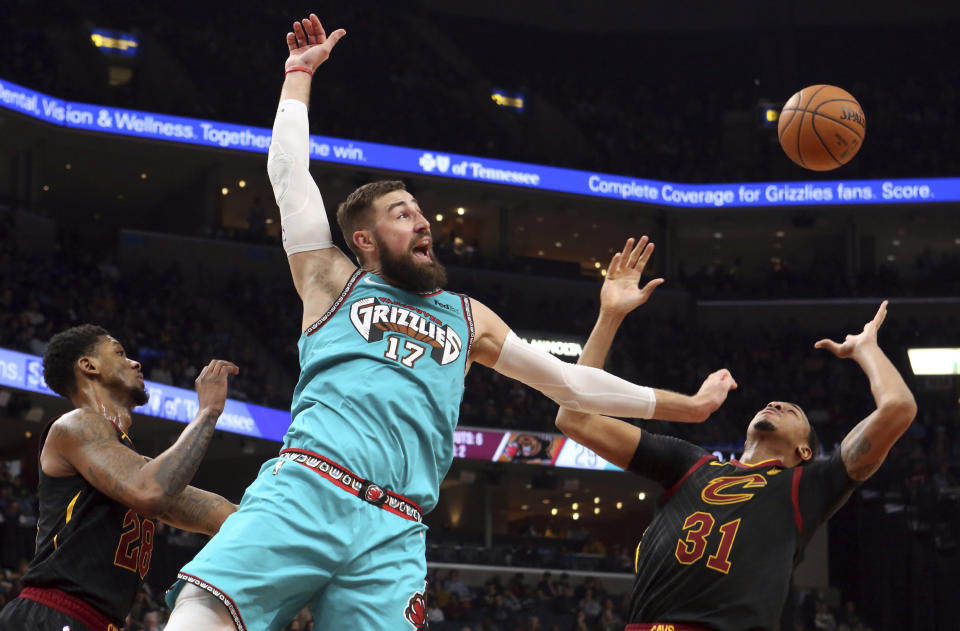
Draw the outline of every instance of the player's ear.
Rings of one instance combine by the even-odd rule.
[[[803,463],[809,460],[813,457],[813,453],[810,447],[805,444],[797,446],[796,451],[798,456]]]
[[[80,375],[90,378],[100,373],[99,367],[96,358],[89,356],[82,356],[77,361],[74,368],[79,371]]]
[[[371,230],[364,229],[355,231],[352,236],[352,240],[358,251],[368,253],[373,252],[377,247]]]

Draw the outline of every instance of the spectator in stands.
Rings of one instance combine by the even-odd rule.
[[[555,588],[549,571],[545,571],[543,574],[541,579],[537,586],[537,598],[542,602],[550,602],[556,597],[557,593]]]
[[[456,595],[463,600],[469,599],[470,595],[470,590],[462,580],[457,570],[450,570],[450,571],[444,585],[445,590],[452,594]]]

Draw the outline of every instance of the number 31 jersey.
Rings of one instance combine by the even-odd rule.
[[[658,511],[637,548],[636,565],[637,576],[631,603],[631,622],[672,622],[698,624],[720,631],[738,631],[775,628],[786,599],[792,572],[813,532],[847,499],[855,484],[848,476],[839,455],[800,467],[784,468],[779,460],[748,464],[734,460],[725,464],[691,444],[645,432],[640,442],[660,440],[656,455],[667,455],[672,451],[661,447],[673,447],[671,466],[684,459],[689,467],[680,479],[660,480],[667,489],[658,502]],[[635,471],[656,479],[657,468],[647,461],[644,471]]]
[[[453,459],[453,433],[458,420],[467,359],[474,336],[474,327],[468,297],[444,291],[421,295],[392,286],[378,276],[358,269],[328,312],[301,335],[299,343],[301,374],[291,402],[292,424],[284,439],[284,447],[312,451],[332,460],[360,476],[413,500],[427,513],[436,505],[440,483]]]

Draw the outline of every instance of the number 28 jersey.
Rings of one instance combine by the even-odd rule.
[[[669,622],[697,624],[719,631],[739,631],[775,628],[787,596],[792,571],[815,530],[845,502],[856,485],[847,474],[839,453],[826,460],[818,460],[801,467],[785,468],[778,459],[749,465],[735,460],[723,464],[704,450],[684,441],[645,432],[630,469],[660,482],[667,489],[658,502],[658,510],[637,548],[635,585],[631,603],[631,622]]]
[[[39,477],[39,512],[36,554],[22,580],[24,586],[58,589],[82,600],[99,610],[119,628],[132,607],[135,598],[150,567],[153,551],[155,522],[101,493],[81,476],[54,477],[46,475],[41,467]],[[132,441],[125,433],[116,428],[118,442],[135,451]],[[51,426],[52,421],[41,435],[41,449]]]
[[[357,269],[325,316],[304,331],[299,341],[301,375],[294,392],[291,411],[292,423],[284,439],[284,447],[312,451],[332,460],[360,476],[413,500],[427,513],[436,505],[440,483],[453,460],[453,437],[463,393],[466,362],[475,333],[468,297],[445,290],[421,295],[391,285],[377,275]]]

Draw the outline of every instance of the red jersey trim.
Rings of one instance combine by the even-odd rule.
[[[182,572],[178,572],[177,578],[188,584],[194,585],[209,592],[213,597],[219,600],[225,605],[238,631],[247,631],[247,628],[243,620],[235,601],[227,594],[215,586],[196,576]]]
[[[676,492],[686,479],[704,464],[709,461],[715,459],[715,456],[709,454],[705,454],[684,474],[682,478],[678,481],[668,490],[662,495],[660,501],[665,502]]]
[[[802,467],[794,467],[793,473],[791,493],[791,497],[794,511],[795,521],[798,533],[802,533],[803,527],[803,520],[799,505],[799,486],[803,471]]]
[[[348,280],[341,293],[337,299],[324,315],[307,329],[302,332],[308,336],[311,335],[321,328],[329,319],[333,317],[352,292],[358,282],[366,273],[366,271],[358,268]]]
[[[26,587],[20,592],[19,597],[45,605],[75,619],[93,631],[118,631],[119,626],[115,624],[105,615],[88,603],[74,596],[55,588],[46,588]]]

